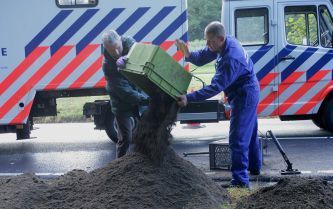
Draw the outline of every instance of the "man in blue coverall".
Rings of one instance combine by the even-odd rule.
[[[229,144],[231,151],[232,165],[231,169],[233,178],[231,182],[231,186],[245,187],[249,187],[249,182],[248,169],[252,175],[259,175],[261,167],[261,153],[258,140],[257,131],[257,107],[259,100],[259,83],[253,69],[253,63],[239,42],[234,38],[230,36],[226,36],[224,26],[219,22],[215,21],[208,24],[205,29],[206,48],[192,52],[190,52],[184,42],[180,40],[176,40],[176,45],[185,56],[186,60],[198,66],[204,65],[216,59],[215,67],[216,72],[210,84],[197,91],[184,95],[178,96],[178,105],[182,107],[187,105],[188,102],[201,101],[212,97],[223,91],[226,95],[231,108],[229,139]]]

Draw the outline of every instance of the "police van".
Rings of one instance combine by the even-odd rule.
[[[236,37],[247,51],[252,59],[257,77],[260,82],[260,101],[257,112],[261,116],[279,116],[281,120],[301,120],[310,119],[319,127],[333,132],[333,75],[332,71],[333,65],[333,8],[331,0],[295,0],[291,1],[287,0],[224,0],[222,6],[222,21],[226,28],[226,32]]]
[[[119,34],[132,36],[136,41],[158,45],[165,50],[177,61],[188,69],[188,64],[184,62],[183,55],[175,48],[174,41],[178,38],[188,42],[187,7],[187,0],[170,0],[166,1],[144,0],[134,2],[129,0],[118,1],[114,0],[37,0],[25,1],[13,0],[4,2],[0,8],[0,133],[16,132],[18,139],[29,138],[33,117],[52,116],[57,114],[56,99],[63,97],[105,95],[105,81],[101,67],[102,59],[101,33],[109,29],[116,29]],[[333,124],[332,37],[333,24],[332,17],[332,2],[328,0],[313,1],[307,0],[224,0],[222,6],[222,19],[228,34],[235,36],[249,53],[254,64],[261,89],[260,103],[258,109],[259,116],[278,116],[283,120],[295,120],[312,119],[317,126],[333,132]],[[179,114],[178,120],[197,122],[216,122],[225,118],[224,106],[213,99],[202,103],[191,104]],[[85,116],[93,116],[96,128],[105,129],[109,137],[116,142],[116,128],[108,99],[85,104],[84,111]]]
[[[120,34],[132,36],[136,41],[158,45],[165,50],[177,61],[185,67],[183,56],[176,48],[174,44],[175,39],[181,39],[187,42],[187,7],[186,0],[170,0],[166,1],[146,0],[137,1],[127,0],[33,0],[28,1],[12,0],[1,2],[0,11],[0,133],[16,132],[18,139],[29,138],[31,125],[33,117],[52,116],[57,115],[56,99],[62,97],[105,95],[105,81],[102,69],[102,57],[101,35],[105,30],[114,29]],[[98,122],[103,122],[100,127],[113,120],[109,105],[106,114],[102,114],[103,120],[96,118]]]

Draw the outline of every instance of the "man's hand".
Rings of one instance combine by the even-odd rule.
[[[176,39],[176,40],[175,44],[179,51],[181,51],[184,55],[185,57],[189,57],[190,55],[189,49],[188,48],[185,42],[179,39]]]
[[[181,95],[177,97],[177,102],[178,106],[183,107],[184,107],[188,104],[186,95]]]
[[[116,65],[120,68],[125,68],[127,59],[129,59],[125,56],[123,56],[117,59],[119,60],[116,61]]]

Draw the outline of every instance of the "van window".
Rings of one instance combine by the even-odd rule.
[[[63,8],[80,7],[95,7],[97,5],[97,1],[99,0],[56,0],[56,2],[57,6]]]
[[[235,34],[236,38],[240,41],[242,45],[263,45],[269,43],[268,22],[268,8],[257,8],[255,9],[239,9],[235,11]]]
[[[332,42],[332,38],[333,24],[332,17],[327,7],[323,5],[319,6],[319,18],[320,36],[320,41],[322,46],[325,47],[333,47]]]
[[[298,6],[291,7],[285,7],[285,30],[287,42],[291,44],[298,45],[314,46],[318,46],[318,28],[316,10],[316,6],[306,6],[302,7]]]

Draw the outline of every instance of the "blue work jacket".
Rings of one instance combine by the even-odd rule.
[[[190,56],[185,60],[199,66],[205,65],[216,59],[215,67],[216,73],[212,79],[211,84],[206,86],[199,90],[186,95],[188,102],[199,101],[205,100],[212,97],[216,95],[222,91],[224,91],[229,101],[233,97],[237,95],[237,92],[245,87],[254,86],[259,87],[258,81],[253,68],[253,63],[239,42],[234,38],[230,36],[227,36],[224,48],[218,53],[210,51],[207,46],[203,49],[193,52],[191,52]]]

